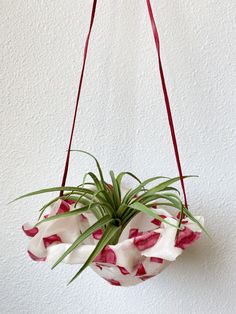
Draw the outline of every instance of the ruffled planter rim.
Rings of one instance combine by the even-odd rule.
[[[118,286],[128,286],[135,285],[155,276],[164,270],[169,263],[175,260],[183,251],[200,237],[201,231],[197,224],[187,218],[182,221],[183,228],[176,237],[177,229],[156,219],[151,218],[143,213],[140,213],[129,223],[123,232],[117,245],[107,245],[91,264],[91,268],[101,277],[113,285]],[[29,256],[36,261],[46,261],[52,264],[66,251],[80,234],[97,220],[92,213],[86,213],[78,216],[63,218],[43,223],[36,228],[27,223],[23,227],[24,232],[30,239],[28,249]],[[91,253],[102,235],[102,230],[98,230],[81,245],[77,248],[64,259],[64,263],[71,264],[83,264]],[[58,200],[49,209],[46,217],[66,212],[74,209],[74,204],[69,201]],[[162,208],[155,208],[155,212],[174,225],[179,221],[166,210]],[[203,217],[194,217],[203,224]]]

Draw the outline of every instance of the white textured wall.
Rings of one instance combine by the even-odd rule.
[[[188,196],[192,211],[205,216],[207,228],[213,237],[213,243],[204,237],[158,277],[133,288],[119,288],[110,286],[88,269],[79,280],[67,288],[66,284],[77,268],[63,265],[52,272],[47,264],[36,264],[27,257],[26,250],[27,240],[21,232],[21,223],[37,218],[37,210],[47,197],[37,197],[6,206],[7,201],[25,192],[48,186],[58,185],[61,179],[82,58],[83,44],[87,30],[91,1],[59,0],[0,0],[1,22],[1,117],[1,169],[0,254],[1,272],[0,313],[43,313],[128,314],[175,313],[208,314],[235,313],[235,228],[235,142],[235,57],[235,40],[233,26],[236,9],[235,1],[205,0],[168,0],[152,1],[161,36],[163,61],[185,173],[199,174],[200,178],[187,182]],[[91,41],[77,127],[73,146],[91,151],[101,160],[105,170],[131,170],[142,178],[160,174],[175,176],[177,172],[168,127],[166,114],[157,71],[156,54],[144,0],[98,0],[97,14]],[[83,172],[94,167],[93,163],[83,156],[74,155],[70,175],[70,183],[80,182]]]

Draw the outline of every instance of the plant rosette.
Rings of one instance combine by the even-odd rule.
[[[89,266],[100,276],[112,285],[119,286],[133,286],[157,275],[200,237],[202,230],[206,232],[203,226],[204,221],[202,216],[195,216],[185,207],[180,198],[178,190],[172,186],[179,178],[154,177],[142,182],[130,172],[123,172],[116,176],[110,170],[111,184],[106,183],[100,166],[96,158],[88,153],[84,152],[94,158],[98,167],[99,177],[92,172],[86,173],[82,184],[78,186],[55,187],[41,190],[23,195],[19,199],[30,196],[57,191],[65,193],[55,198],[41,208],[38,222],[34,225],[27,224],[23,225],[24,232],[30,239],[28,247],[28,254],[34,261],[47,261],[55,267],[62,262],[70,264],[82,264],[82,266],[70,281],[71,282],[75,279]],[[131,176],[138,184],[135,188],[128,190],[122,189],[122,181],[125,176]],[[87,182],[88,177],[93,180]]]

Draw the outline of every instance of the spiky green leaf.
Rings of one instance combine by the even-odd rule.
[[[86,262],[84,264],[80,269],[70,281],[68,284],[69,284],[75,280],[93,261],[96,257],[103,249],[109,242],[115,234],[119,231],[120,227],[115,226],[113,225],[109,225],[111,226],[107,227],[103,234],[102,238],[100,240],[97,244],[95,248],[88,258]]]
[[[94,224],[91,226],[78,237],[73,243],[66,251],[56,262],[52,267],[53,270],[58,264],[62,262],[67,255],[68,255],[74,250],[87,238],[94,232],[98,229],[103,227],[107,224],[113,220],[109,215],[107,215],[102,218]]]
[[[102,185],[105,186],[105,183],[102,170],[100,165],[96,157],[90,153],[83,150],[70,150],[73,152],[80,152],[86,154],[94,159],[96,163],[97,169],[98,169],[101,180]]]
[[[88,211],[89,207],[90,206],[85,206],[85,207],[78,209],[77,209],[63,213],[62,213],[47,217],[40,221],[35,225],[36,227],[44,223],[54,220],[58,219],[67,218],[75,215],[79,215],[83,213]],[[95,204],[92,206],[96,206]]]
[[[117,177],[116,179],[120,187],[123,178],[126,174],[127,175],[131,177],[137,181],[141,184],[142,183],[140,179],[132,173],[130,172],[121,172]]]
[[[156,212],[152,210],[146,206],[138,202],[134,202],[136,203],[129,205],[129,207],[137,210],[144,213],[149,215],[149,216],[153,217],[162,222],[168,224],[177,229],[179,228],[175,225],[169,222],[165,219],[164,219],[160,216],[155,213]]]
[[[119,208],[121,200],[121,192],[118,184],[113,171],[110,171],[110,175],[112,182],[113,187],[113,191],[111,192],[113,192],[114,202],[116,206],[116,208]]]
[[[183,211],[186,216],[190,218],[193,222],[197,224],[202,231],[204,231],[205,235],[206,234],[210,239],[211,237],[204,227],[203,226],[192,214],[186,207],[183,207]]]
[[[88,189],[76,187],[51,187],[53,188],[48,188],[35,191],[25,194],[17,198],[10,202],[11,203],[21,199],[37,195],[41,194],[54,192],[59,191],[72,191],[76,192],[73,194],[81,194],[86,192],[87,193],[91,195],[95,194],[93,193],[95,192]]]
[[[124,198],[123,201],[123,202],[128,203],[136,196],[137,196],[140,191],[142,191],[145,186],[154,181],[157,180],[162,179],[167,177],[160,176],[156,176],[158,177],[155,177],[148,179],[143,182],[136,188],[128,192],[127,193]]]

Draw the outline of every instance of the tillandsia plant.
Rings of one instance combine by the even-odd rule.
[[[19,199],[44,193],[63,191],[64,194],[53,199],[41,208],[38,222],[33,227],[23,226],[25,233],[32,238],[34,252],[28,251],[33,260],[46,260],[53,261],[52,269],[63,261],[76,264],[83,262],[82,266],[70,282],[76,278],[91,264],[98,271],[106,270],[107,274],[101,276],[114,285],[125,285],[125,281],[119,280],[111,271],[114,266],[119,270],[119,274],[125,277],[127,286],[127,275],[137,276],[136,280],[128,280],[129,284],[135,284],[149,278],[161,271],[156,267],[154,273],[147,264],[144,268],[144,259],[147,258],[149,263],[155,261],[162,265],[164,261],[173,260],[190,244],[199,237],[200,233],[204,228],[200,219],[195,217],[184,205],[176,188],[172,186],[180,177],[170,178],[158,176],[142,181],[130,172],[122,172],[116,175],[110,170],[110,183],[106,182],[98,160],[88,152],[80,151],[90,156],[96,161],[98,175],[92,172],[86,173],[81,184],[77,186],[54,187],[40,190],[23,195]],[[160,239],[165,239],[170,242],[170,233],[174,253],[168,253],[166,257],[158,248],[158,243],[163,246]],[[136,181],[137,187],[125,191],[122,186],[124,176],[128,176]],[[151,227],[145,227],[142,231],[135,223],[135,219],[141,215],[142,220],[151,219]],[[162,207],[176,210],[175,216],[171,215]],[[133,224],[129,229],[129,236],[124,236],[125,230]],[[157,252],[148,252],[157,246]],[[38,251],[39,245],[44,245],[42,250]],[[128,256],[132,252],[132,263]],[[122,251],[122,243],[124,243],[125,251]],[[50,208],[49,215],[44,213]],[[192,230],[187,224],[194,226]],[[77,253],[79,258],[75,257]]]

